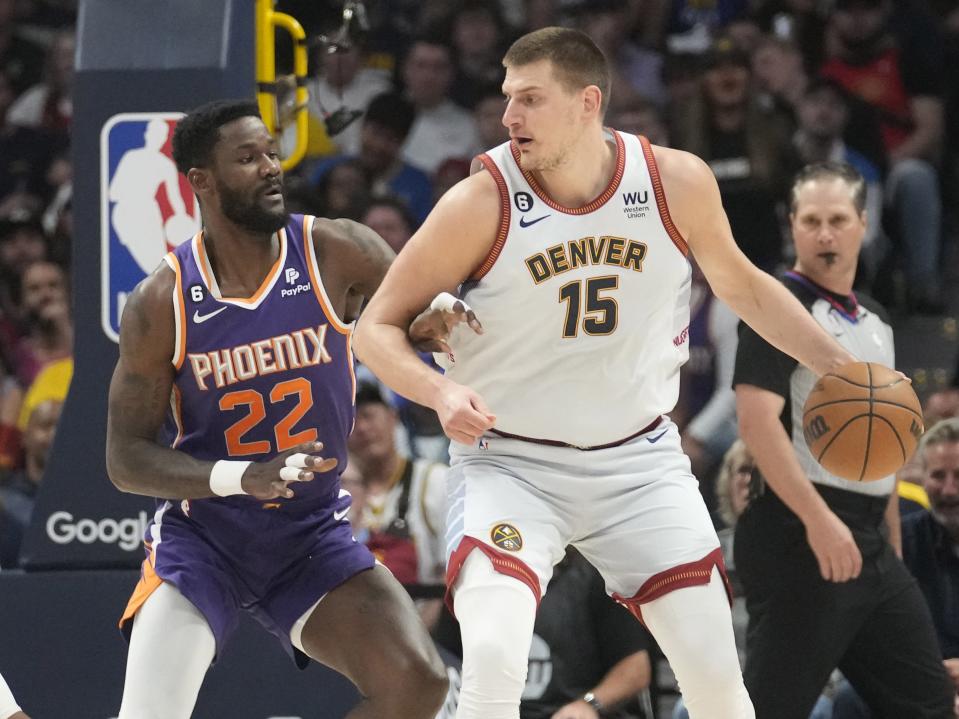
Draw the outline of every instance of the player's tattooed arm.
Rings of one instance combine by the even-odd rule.
[[[137,287],[128,299],[122,318],[120,336],[120,356],[110,385],[107,433],[107,470],[112,482],[123,491],[150,496],[192,498],[211,496],[209,476],[212,463],[198,461],[186,454],[160,445],[156,439],[169,408],[174,376],[173,357],[176,331],[172,301],[175,282],[174,273],[164,264]]]
[[[345,240],[343,249],[350,289],[366,298],[370,298],[380,285],[388,269],[395,257],[395,253],[379,235],[369,227],[347,219],[340,219],[335,221]]]

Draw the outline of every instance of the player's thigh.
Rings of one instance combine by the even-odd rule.
[[[472,550],[482,551],[489,556],[496,570],[507,573],[515,571],[518,578],[542,593],[547,585],[554,565],[561,560],[572,533],[571,525],[575,502],[556,491],[550,473],[532,463],[520,462],[510,465],[509,460],[496,457],[488,459],[481,456],[455,460],[449,476],[449,505],[447,525],[448,585],[453,587],[461,565]]]
[[[386,568],[377,564],[373,569],[358,573],[330,592],[318,603],[305,623],[301,637],[302,649],[312,658],[342,673],[353,681],[365,696],[375,696],[384,684],[445,677],[445,669],[409,595]]]
[[[903,564],[888,550],[882,560],[884,589],[883,599],[868,616],[839,665],[858,692],[874,708],[878,719],[908,716],[912,719],[953,719],[953,700],[954,690],[944,669],[933,623],[923,595]]]
[[[605,483],[610,490],[593,497],[590,502],[592,533],[573,543],[604,577],[608,591],[626,598],[638,597],[655,589],[658,593],[683,573],[699,571],[702,584],[708,583],[712,567],[722,564],[718,538],[694,478],[678,466],[652,482],[639,474],[633,482],[624,482],[621,477],[610,480],[596,478],[594,493]],[[700,570],[694,568],[702,563]]]

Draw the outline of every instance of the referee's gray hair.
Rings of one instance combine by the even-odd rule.
[[[920,441],[919,448],[919,454],[924,466],[925,462],[925,452],[928,447],[941,444],[950,443],[959,443],[959,417],[953,417],[941,420],[924,433]]]
[[[790,193],[790,212],[795,214],[798,203],[798,193],[801,186],[808,182],[824,179],[839,179],[845,182],[851,190],[853,204],[860,215],[864,211],[866,202],[866,186],[865,179],[857,170],[847,163],[830,161],[813,163],[803,167],[795,176]]]

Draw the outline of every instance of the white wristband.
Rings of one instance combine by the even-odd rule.
[[[220,460],[215,463],[210,474],[210,489],[217,495],[222,497],[241,494],[246,494],[242,488],[241,481],[243,474],[251,462],[245,461]]]
[[[462,303],[465,312],[468,312],[472,309],[464,302],[450,293],[446,292],[441,292],[430,302],[430,310],[438,310],[450,313],[455,312],[454,306],[458,302]]]

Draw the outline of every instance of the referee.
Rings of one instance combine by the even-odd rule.
[[[929,613],[919,589],[900,560],[899,522],[894,476],[868,483],[850,482],[829,474],[812,458],[803,439],[801,417],[803,403],[818,377],[741,324],[734,380],[740,433],[760,469],[761,485],[753,487],[754,498],[736,526],[735,561],[745,592],[749,617],[744,678],[759,719],[807,719],[832,670],[838,666],[880,719],[953,719],[952,690],[944,671]],[[858,359],[894,366],[893,332],[884,313],[874,301],[851,292],[866,224],[864,179],[847,164],[822,163],[804,167],[792,186],[790,222],[796,250],[796,264],[782,279],[816,320]]]

